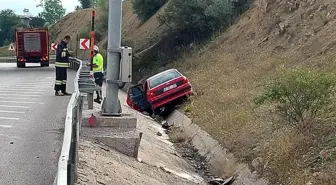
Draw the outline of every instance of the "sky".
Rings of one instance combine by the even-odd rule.
[[[42,8],[36,8],[36,5],[41,1],[39,0],[0,0],[0,5],[1,3],[0,10],[6,9],[10,9],[14,10],[16,14],[22,15],[23,13],[23,9],[27,8],[28,10],[29,8],[29,12],[35,16],[42,11]],[[61,0],[62,2],[63,7],[66,9],[66,14],[70,12],[74,11],[75,7],[80,4],[79,3],[78,0]]]

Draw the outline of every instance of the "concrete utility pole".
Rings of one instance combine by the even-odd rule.
[[[109,8],[108,31],[108,47],[107,52],[108,50],[107,57],[107,80],[106,97],[103,104],[103,111],[102,109],[103,114],[114,115],[119,115],[120,103],[118,96],[119,84],[118,82],[119,78],[120,63],[121,55],[120,57],[121,41],[121,35],[122,13],[122,0],[109,0]]]

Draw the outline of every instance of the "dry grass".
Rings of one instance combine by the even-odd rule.
[[[202,49],[202,53],[187,54],[181,59],[165,67],[166,68],[175,67],[184,72],[190,79],[195,88],[197,94],[188,105],[184,106],[192,120],[204,129],[242,160],[249,163],[257,157],[261,157],[264,162],[262,168],[258,169],[260,175],[266,176],[271,180],[271,184],[290,184],[304,185],[310,181],[319,184],[327,184],[336,180],[332,165],[336,160],[329,160],[326,165],[319,162],[312,163],[308,162],[317,157],[323,148],[336,147],[335,143],[325,144],[325,138],[336,134],[333,129],[334,125],[325,122],[317,124],[317,128],[314,132],[303,134],[296,128],[291,127],[284,121],[271,114],[268,107],[255,109],[252,99],[260,93],[261,89],[260,85],[270,78],[281,68],[305,67],[333,70],[335,66],[333,53],[335,49],[332,40],[336,40],[334,23],[336,23],[331,17],[336,17],[336,13],[330,9],[336,4],[326,0],[322,2],[315,2],[309,5],[300,0],[301,8],[293,12],[287,12],[288,8],[283,2],[274,2],[270,7],[277,8],[266,14],[262,13],[258,8],[253,8],[243,16],[238,23],[208,46]],[[283,35],[276,35],[274,31],[278,22],[289,21],[289,26]],[[315,36],[307,35],[313,29]],[[260,42],[268,37],[264,43]],[[323,16],[329,12],[328,17]],[[321,175],[316,176],[318,171]],[[316,16],[308,16],[312,14]]]
[[[331,157],[325,160],[319,156],[320,151],[336,147],[335,134],[336,134],[335,123],[324,121],[316,123],[316,128],[311,132],[303,134],[295,128],[290,126],[270,112],[270,107],[255,108],[252,99],[260,93],[262,84],[270,78],[281,68],[301,67],[319,69],[335,70],[336,66],[334,54],[336,50],[336,14],[334,10],[336,2],[330,0],[312,1],[296,0],[300,5],[298,9],[290,10],[294,8],[286,1],[262,1],[269,2],[268,9],[266,13],[259,8],[257,0],[251,9],[241,17],[241,19],[226,32],[198,52],[185,54],[179,60],[159,69],[148,65],[145,71],[137,72],[137,75],[142,76],[172,67],[177,68],[190,78],[197,94],[184,108],[192,119],[196,123],[232,152],[242,161],[250,164],[257,156],[262,158],[263,163],[257,170],[259,174],[268,177],[272,184],[305,185],[309,182],[316,184],[332,184],[336,181],[335,157]],[[134,44],[135,51],[140,51],[147,48],[160,39],[166,29],[159,26],[155,16],[142,26],[131,10],[130,2],[125,2],[124,13],[123,38]],[[75,32],[61,29],[69,26],[73,19],[69,18],[65,26],[60,26],[60,36],[66,32]],[[176,141],[183,141],[186,139],[178,133],[171,138]],[[89,14],[82,12],[83,21],[81,24],[87,23]],[[285,23],[285,29],[280,33],[279,23]],[[99,45],[107,43],[105,38]]]
[[[10,51],[8,50],[8,46],[3,46],[5,47],[0,47],[0,57],[13,56],[15,56],[15,51]]]

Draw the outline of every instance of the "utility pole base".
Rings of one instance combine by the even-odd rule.
[[[118,98],[118,101],[114,103],[118,104],[118,111],[115,111],[118,113],[108,113],[106,110],[106,98],[104,98],[102,104],[101,111],[102,109],[102,115],[105,116],[122,116],[122,110],[120,101]]]

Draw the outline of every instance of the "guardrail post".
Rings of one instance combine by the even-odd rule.
[[[88,103],[88,109],[91,110],[93,109],[93,93],[87,93]]]

